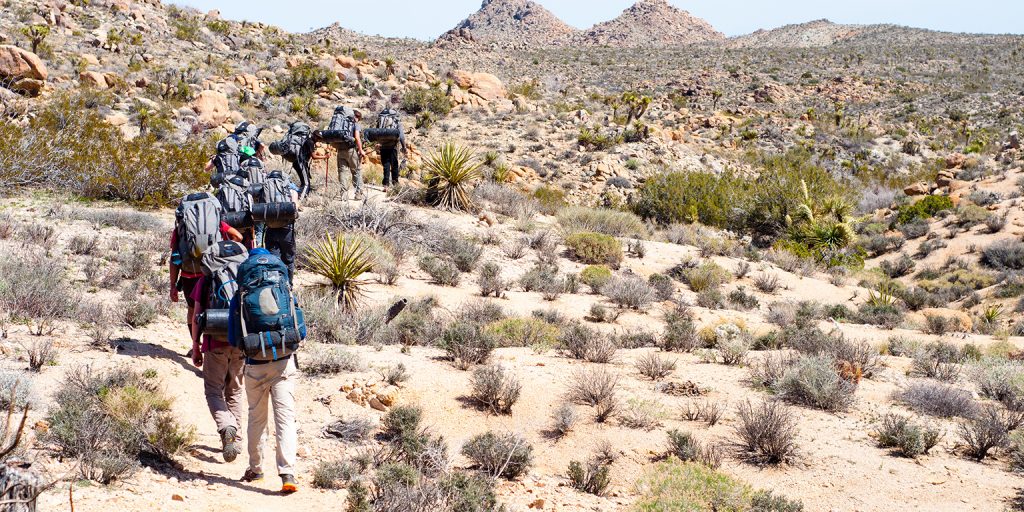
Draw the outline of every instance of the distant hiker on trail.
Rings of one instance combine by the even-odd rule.
[[[252,251],[248,259],[239,266],[238,277],[239,289],[229,307],[229,343],[243,351],[246,357],[245,384],[248,406],[248,425],[247,429],[249,464],[242,479],[245,483],[263,480],[263,450],[266,438],[269,408],[273,403],[277,470],[282,482],[281,492],[289,494],[298,490],[295,476],[298,438],[296,425],[295,388],[298,373],[294,355],[306,334],[304,316],[293,294],[288,278],[289,271],[283,262],[265,249],[258,248]]]
[[[287,267],[289,280],[293,279],[296,249],[294,224],[300,208],[300,201],[298,189],[282,171],[273,171],[267,175],[266,183],[250,188],[253,200],[252,212],[254,221],[263,225],[262,245],[271,253],[281,259]]]
[[[263,128],[251,123],[248,121],[244,121],[238,124],[232,135],[229,136],[237,141],[239,147],[240,159],[243,162],[251,157],[264,158],[266,146],[261,142],[259,138],[263,130]]]
[[[383,168],[383,186],[385,193],[390,185],[398,185],[401,167],[398,154],[398,147],[401,147],[403,159],[409,157],[399,112],[389,107],[379,113],[375,130],[368,130],[368,138],[379,144],[379,151]]]
[[[170,286],[169,294],[171,302],[175,303],[179,302],[179,292],[184,294],[188,308],[187,321],[190,334],[193,328],[195,302],[192,298],[195,286],[203,275],[201,263],[202,256],[208,249],[224,239],[240,242],[243,236],[221,220],[222,210],[220,203],[215,197],[207,193],[194,193],[182,199],[176,211],[176,222],[170,236],[171,256],[169,260]]]
[[[341,199],[346,200],[349,188],[354,188],[354,199],[359,200],[365,199],[361,166],[362,159],[368,155],[364,149],[358,122],[361,115],[349,107],[339,106],[335,110],[328,129],[317,132],[320,140],[331,145],[337,152],[337,170],[339,182],[341,186]]]
[[[192,361],[198,367],[202,368],[206,400],[221,440],[224,462],[233,462],[241,451],[238,434],[242,418],[244,353],[239,349],[230,345],[227,338],[230,303],[238,289],[237,276],[238,268],[248,257],[248,252],[240,243],[232,241],[222,241],[207,250],[200,259],[204,276],[199,278],[190,297],[194,304],[195,318],[192,325]]]
[[[300,199],[306,198],[312,190],[310,171],[315,145],[312,136],[312,130],[309,125],[300,121],[296,121],[290,125],[288,131],[283,139],[269,145],[270,153],[281,156],[285,161],[290,162],[299,179],[299,195]]]

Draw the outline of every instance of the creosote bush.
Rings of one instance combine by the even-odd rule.
[[[798,359],[772,388],[786,401],[829,411],[844,411],[853,403],[856,385],[838,374],[835,360],[821,356],[811,356]]]
[[[663,357],[656,352],[650,352],[638,358],[635,364],[638,371],[643,375],[653,380],[660,380],[670,375],[676,368],[676,362]]]
[[[479,470],[494,478],[502,477],[509,480],[513,480],[526,473],[532,465],[533,458],[532,447],[527,440],[517,434],[509,433],[499,434],[492,432],[486,432],[470,439],[462,448],[462,454],[471,460]]]
[[[594,458],[584,464],[577,461],[571,461],[567,471],[567,476],[572,487],[580,491],[598,496],[604,495],[611,483],[610,474],[610,465],[600,459]]]
[[[609,336],[579,323],[572,323],[562,329],[559,339],[559,348],[570,357],[596,363],[608,363],[612,361],[618,348],[614,340]]]
[[[637,310],[643,309],[649,306],[657,296],[657,290],[642,279],[636,276],[614,277],[601,288],[601,293],[607,297],[614,303],[621,308]]]
[[[623,258],[622,244],[612,236],[599,233],[587,232],[570,234],[565,240],[565,244],[568,248],[571,257],[584,263],[591,264],[605,264],[616,267],[622,262]]]
[[[494,335],[489,332],[477,323],[465,321],[456,321],[441,334],[439,345],[448,355],[459,369],[465,370],[475,365],[485,363],[489,360],[491,353],[497,346],[497,341]]]
[[[710,468],[716,469],[720,466],[722,457],[721,450],[717,447],[702,442],[695,437],[690,432],[686,432],[673,429],[667,432],[668,442],[668,455],[675,457],[682,461],[687,462],[691,461],[700,463]]]
[[[910,383],[906,388],[896,393],[894,398],[904,403],[909,407],[921,413],[942,418],[965,417],[970,417],[974,415],[978,406],[967,391],[944,384],[923,380]]]

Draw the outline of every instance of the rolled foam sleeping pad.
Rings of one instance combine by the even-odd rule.
[[[339,130],[320,130],[314,132],[314,140],[330,144],[337,143],[349,143],[345,133]]]
[[[222,215],[222,220],[231,227],[238,229],[243,229],[252,227],[254,224],[252,213],[248,211],[243,211],[241,212],[227,212]]]
[[[256,222],[264,223],[268,228],[277,228],[284,227],[293,223],[298,217],[297,205],[294,203],[262,203],[260,204],[254,204],[251,208],[252,219]]]
[[[399,142],[401,134],[400,130],[396,129],[383,129],[371,128],[363,131],[363,135],[365,140],[382,144],[396,144]]]
[[[226,182],[227,178],[226,173],[216,172],[211,175],[210,181],[210,185],[215,188],[217,188],[221,185]]]
[[[219,337],[227,336],[229,327],[229,310],[207,310],[200,315],[200,323],[204,334]]]
[[[271,154],[280,156],[287,152],[287,146],[283,140],[269,144],[269,150]]]

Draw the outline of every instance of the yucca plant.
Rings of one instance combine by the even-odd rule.
[[[426,169],[425,179],[428,185],[428,196],[436,207],[448,210],[459,211],[468,211],[474,206],[467,186],[481,177],[480,163],[471,149],[451,142],[446,142],[425,161]]]
[[[895,285],[889,282],[884,282],[879,284],[876,291],[869,291],[869,297],[866,302],[869,306],[876,307],[895,307],[897,301],[896,294],[897,289]]]
[[[372,259],[361,241],[341,236],[336,239],[327,232],[324,237],[306,251],[307,268],[312,272],[327,278],[337,294],[338,303],[346,310],[355,309],[362,294],[361,288],[366,282],[358,278],[364,274],[372,271]]]

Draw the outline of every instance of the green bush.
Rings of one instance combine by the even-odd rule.
[[[471,460],[480,470],[494,478],[500,477],[512,480],[526,473],[533,463],[532,447],[528,441],[520,436],[512,433],[498,434],[491,432],[486,432],[470,439],[462,448],[462,454]]]
[[[590,288],[593,293],[600,293],[601,288],[611,280],[612,276],[611,270],[606,265],[591,265],[584,268],[580,274],[580,280]]]
[[[670,511],[702,511],[711,510],[740,512],[749,508],[752,490],[747,485],[713,469],[695,462],[682,462],[671,456],[669,459],[658,463],[641,478],[637,485],[641,495],[636,507],[637,511],[647,512]]]
[[[322,87],[332,91],[340,85],[337,76],[330,70],[313,62],[304,62],[290,70],[289,75],[279,81],[275,88],[277,96],[288,96],[292,95],[305,96],[316,94]]]
[[[952,200],[946,196],[939,196],[929,195],[914,203],[900,206],[897,212],[896,225],[902,225],[907,224],[919,219],[928,219],[935,216],[938,212],[946,210],[952,210],[954,207]]]
[[[564,208],[557,213],[557,219],[560,225],[567,234],[583,232],[593,232],[613,236],[624,237],[629,236],[634,237],[646,235],[647,230],[641,219],[631,213],[607,209],[598,209],[574,206]]]
[[[566,206],[565,194],[562,190],[546,186],[541,186],[534,191],[532,196],[538,203],[542,212],[547,215],[553,215]]]
[[[599,233],[582,232],[570,235],[566,238],[565,243],[569,250],[572,257],[584,263],[591,264],[606,264],[617,267],[623,260],[623,254],[622,247],[618,240],[611,236]]]
[[[488,326],[487,330],[497,336],[502,347],[530,347],[538,349],[545,349],[553,347],[557,343],[559,332],[558,327],[538,318],[528,317],[530,318],[510,318],[493,323]]]
[[[723,228],[735,226],[732,218],[734,209],[745,203],[748,192],[744,181],[730,173],[720,175],[698,172],[661,174],[647,181],[638,191],[637,198],[632,207],[634,212],[644,218],[666,225],[674,223],[699,223]]]
[[[414,115],[426,112],[436,115],[445,116],[452,110],[451,102],[443,90],[438,87],[432,87],[430,88],[414,88],[408,91],[402,98],[402,109],[408,113]]]

